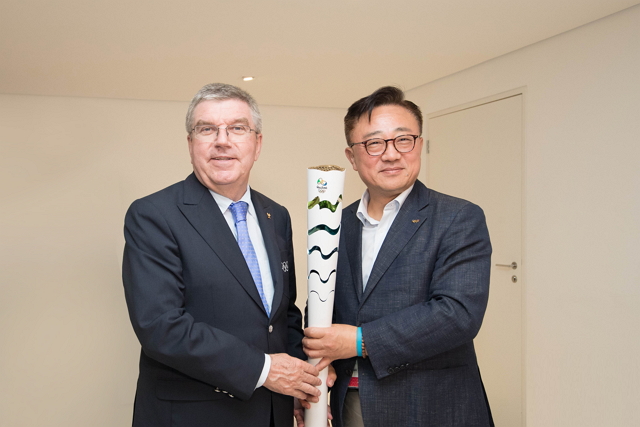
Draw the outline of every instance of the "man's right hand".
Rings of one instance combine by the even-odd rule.
[[[266,380],[263,385],[270,390],[279,393],[314,402],[318,402],[318,398],[320,391],[317,387],[323,382],[318,378],[319,372],[313,365],[283,353],[278,354],[270,354],[271,362],[271,366]]]

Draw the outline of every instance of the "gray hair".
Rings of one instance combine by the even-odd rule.
[[[187,111],[185,124],[187,133],[191,133],[193,122],[193,114],[196,107],[201,102],[210,100],[217,101],[222,101],[232,99],[237,99],[244,102],[250,107],[255,128],[257,134],[261,133],[262,124],[260,111],[258,105],[251,95],[236,86],[220,83],[212,83],[201,88],[192,100]]]

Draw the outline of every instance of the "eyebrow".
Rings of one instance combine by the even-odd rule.
[[[363,136],[364,140],[366,140],[374,136],[379,135],[383,132],[381,130],[377,130],[372,132],[368,133]],[[410,128],[406,127],[399,127],[393,130],[396,132],[410,132],[411,130]]]
[[[239,118],[235,119],[227,125],[242,124],[249,126],[249,120],[243,117],[244,118]],[[217,126],[212,122],[205,120],[198,120],[194,126],[194,127],[204,125],[210,125]]]

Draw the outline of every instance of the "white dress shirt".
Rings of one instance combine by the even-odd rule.
[[[363,225],[362,234],[362,247],[361,252],[362,266],[363,292],[366,287],[371,271],[380,249],[401,207],[413,188],[413,185],[387,204],[384,208],[382,217],[379,221],[372,218],[367,212],[370,195],[366,189],[360,201],[356,215]]]
[[[249,234],[258,261],[264,294],[268,303],[271,308],[273,307],[274,286],[270,268],[269,260],[261,230],[259,224],[255,209],[251,200],[250,187],[247,185],[247,190],[239,201],[243,201],[248,204],[248,208],[246,220]],[[220,209],[234,236],[237,241],[237,231],[233,215],[229,207],[234,201],[213,191],[209,190],[215,201]],[[257,384],[256,389],[262,386],[266,380],[271,364],[271,358],[265,353],[265,363]]]

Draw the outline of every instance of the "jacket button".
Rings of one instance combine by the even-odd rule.
[[[272,333],[273,331],[273,325],[269,325],[268,330],[269,333]]]
[[[389,367],[387,371],[389,374],[393,374],[394,373],[394,369],[390,367],[390,369]]]

